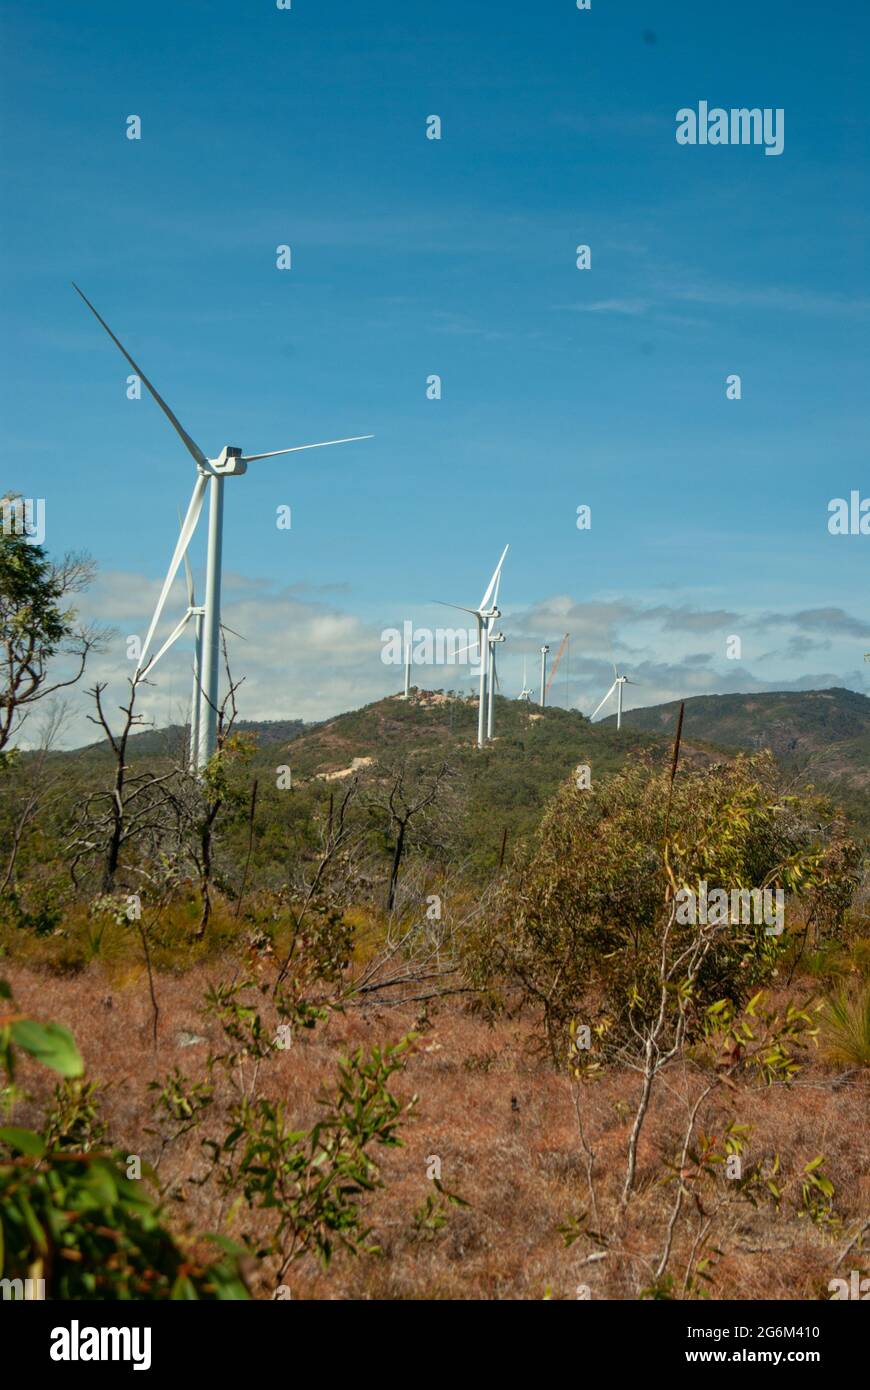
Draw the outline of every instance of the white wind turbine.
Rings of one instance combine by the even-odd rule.
[[[501,570],[510,545],[506,545],[478,607],[473,608],[437,601],[440,606],[447,606],[473,615],[477,623],[477,642],[480,655],[480,684],[477,746],[482,748],[486,740],[489,723],[487,707],[488,683],[488,662],[490,646],[489,639],[494,623],[500,615],[496,602]]]
[[[523,667],[523,684],[522,689],[518,697],[518,700],[524,701],[528,704],[530,701],[532,693],[531,689],[527,685],[527,672],[526,659],[524,656]]]
[[[607,693],[590,716],[590,722],[592,721],[613,693],[617,692],[617,731],[621,728],[623,693],[623,685],[628,684],[638,684],[619,674],[614,664],[614,681]]]
[[[549,644],[545,644],[540,647],[541,661],[540,692],[540,706],[543,710],[546,700],[546,659],[550,649]]]
[[[488,683],[487,740],[492,740],[494,732],[494,716],[495,696],[500,690],[500,686],[496,666],[496,645],[505,641],[505,635],[501,633],[492,633],[488,638],[490,654],[490,679]],[[495,604],[497,607],[498,595],[498,585],[496,587]]]
[[[410,700],[412,658],[412,636],[406,632],[405,638],[404,681],[403,699]]]
[[[205,767],[216,748],[219,683],[220,607],[223,525],[223,486],[225,477],[245,474],[249,463],[294,452],[374,437],[370,435],[328,441],[246,456],[238,446],[224,446],[216,458],[209,458],[187,433],[166,403],[82,291],[74,284],[76,291],[115,344],[166,416],[195,462],[197,475],[190,501],[154,613],[139,658],[137,675],[153,668],[156,662],[181,634],[192,615],[201,620],[201,652],[197,659],[197,705],[195,762],[198,769]],[[195,605],[189,603],[188,611],[153,660],[147,661],[147,655],[169,593],[196,528],[203,506],[207,486],[209,490],[209,514],[205,601],[201,614],[196,614]]]

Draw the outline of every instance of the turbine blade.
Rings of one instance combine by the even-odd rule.
[[[186,626],[192,615],[189,609],[159,650],[142,671],[143,676],[151,672],[165,653],[182,634]]]
[[[494,589],[497,583],[503,563],[510,545],[506,545],[496,568],[479,606],[481,611],[487,608]]]
[[[205,467],[208,467],[208,459],[200,448],[184,429],[177,418],[149,380],[78,286],[73,281],[73,287],[91,311],[137,374],[145,384],[148,390],[168,419],[197,463]]]
[[[188,508],[170,564],[145,640],[137,668],[137,673],[144,669],[145,657],[182,559],[185,554],[198,521],[202,509],[208,478],[205,474],[198,474]]]
[[[196,606],[195,599],[195,592],[191,568],[186,550],[183,557],[184,562],[185,576],[189,607],[192,608]],[[179,509],[178,516],[180,530],[183,524],[180,511]]]
[[[242,457],[242,462],[247,463],[299,451],[362,440],[370,439],[375,436],[370,434],[363,436],[357,436],[303,445],[275,451]]]
[[[472,643],[459,650],[454,653],[457,658],[472,650],[472,647],[476,646],[476,644]]]
[[[478,621],[478,627],[480,627],[480,617],[478,612],[479,611],[462,606],[442,601],[433,600],[432,602],[440,606],[446,606],[456,610],[469,613],[476,617]]]
[[[605,696],[590,716],[590,721],[594,718],[610,697],[616,687],[615,681],[614,683],[610,688]]]

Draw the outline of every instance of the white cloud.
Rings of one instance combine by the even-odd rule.
[[[536,683],[541,642],[550,643],[552,664],[563,632],[570,632],[570,644],[553,690],[553,700],[591,712],[613,680],[613,662],[638,684],[626,688],[626,709],[694,695],[847,685],[860,691],[870,688],[865,672],[854,667],[856,640],[866,624],[839,609],[802,610],[791,614],[736,614],[725,608],[649,604],[627,596],[581,602],[564,593],[548,596],[522,609],[506,610],[501,626],[507,639],[498,659],[504,694],[519,693],[524,657],[530,682]],[[265,580],[225,574],[223,624],[242,636],[226,635],[233,678],[245,677],[237,698],[240,718],[322,720],[401,690],[403,672],[381,662],[381,633],[393,620],[366,621],[339,604],[330,589],[274,588]],[[86,719],[92,707],[85,692],[97,681],[107,682],[106,708],[117,710],[134,666],[125,656],[128,635],[144,636],[161,582],[132,572],[104,573],[80,604],[83,619],[97,619],[115,631],[107,650],[92,657],[85,681],[70,692],[69,717],[64,721],[63,744],[68,747],[94,741],[98,731]],[[165,656],[141,695],[140,708],[157,726],[186,720],[191,684],[192,634],[190,628]],[[795,635],[823,634],[830,671],[807,674],[803,660],[821,644],[788,640],[776,651],[760,644],[765,632],[791,629]],[[432,667],[415,674],[415,683],[434,688],[465,688],[474,667]],[[187,597],[180,578],[171,592],[157,642],[163,641],[186,608]],[[725,659],[725,637],[745,632],[742,661]],[[699,636],[708,650],[698,652]]]

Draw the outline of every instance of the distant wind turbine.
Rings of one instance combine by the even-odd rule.
[[[623,685],[628,684],[638,684],[619,674],[614,664],[614,681],[607,693],[590,716],[590,721],[594,719],[613,693],[617,692],[617,731],[621,728],[623,693]]]
[[[529,704],[532,693],[531,689],[527,685],[527,672],[526,659],[524,656],[523,665],[523,684],[522,689],[517,699],[523,701]]]
[[[153,636],[180,565],[186,553],[200,517],[207,487],[209,491],[209,514],[205,601],[202,614],[201,655],[198,659],[198,698],[196,766],[204,769],[216,748],[219,682],[220,615],[223,525],[223,487],[225,477],[245,474],[249,463],[298,451],[372,438],[369,434],[244,456],[239,447],[225,445],[216,458],[208,458],[186,431],[163,399],[82,291],[74,283],[73,287],[126,359],[165,415],[195,462],[197,475],[190,501],[156,607],[139,658],[137,674],[153,668],[154,664],[181,634],[192,613],[192,605],[153,661],[146,660]]]
[[[494,716],[495,696],[500,689],[496,666],[496,645],[505,641],[505,635],[501,633],[492,633],[488,639],[490,654],[490,668],[491,678],[489,682],[488,697],[487,728],[487,740],[492,740],[494,733]]]
[[[541,656],[540,700],[540,705],[543,710],[545,706],[547,688],[546,683],[546,659],[550,649],[549,645],[545,644],[540,648]]]
[[[410,635],[406,635],[405,650],[404,675],[404,686],[403,699],[410,700],[412,656],[412,640]]]
[[[496,601],[501,570],[510,545],[506,545],[478,607],[473,608],[437,601],[440,606],[445,606],[469,613],[475,617],[477,625],[477,638],[480,657],[480,684],[477,747],[482,748],[486,740],[488,723],[487,713],[489,637],[496,619],[501,616]]]

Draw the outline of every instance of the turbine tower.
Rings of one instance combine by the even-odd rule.
[[[623,685],[628,684],[638,684],[619,674],[614,664],[614,681],[607,693],[590,716],[590,723],[615,691],[617,696],[617,730],[621,729],[623,694]]]
[[[482,748],[487,738],[487,706],[489,637],[496,619],[501,615],[496,602],[501,570],[510,545],[506,545],[478,607],[474,608],[437,601],[440,606],[446,606],[474,615],[477,625],[477,642],[480,655],[480,682],[477,747]]]
[[[196,528],[208,488],[209,494],[208,543],[204,610],[202,616],[202,642],[198,681],[199,691],[197,720],[196,767],[201,770],[205,767],[216,749],[219,693],[220,612],[224,500],[223,489],[225,478],[244,475],[249,463],[294,452],[374,437],[370,435],[333,440],[246,456],[238,446],[224,446],[216,458],[209,458],[184,429],[169,407],[82,291],[74,283],[73,287],[115,344],[166,416],[194,460],[197,475],[190,501],[137,666],[137,675],[148,671],[180,635],[191,615],[191,608],[153,660],[146,663],[147,653],[171,588]]]
[[[411,681],[412,651],[412,641],[410,636],[406,634],[405,648],[404,679],[404,687],[403,698],[408,701],[410,697]]]
[[[546,661],[547,655],[550,649],[549,645],[543,644],[540,650],[541,656],[540,704],[542,710],[545,706],[546,696]]]
[[[182,634],[190,621],[194,619],[194,638],[193,677],[189,718],[190,731],[188,753],[189,769],[195,772],[200,718],[202,655],[202,639],[204,607],[196,603],[194,584],[188,557],[186,553],[183,558],[188,599],[188,607],[183,617],[161,647],[142,670],[143,675],[149,674],[167,651]],[[241,635],[221,623],[221,631]]]
[[[190,771],[195,771],[199,737],[199,709],[201,696],[202,642],[204,607],[196,605],[194,585],[188,557],[185,552],[184,559],[185,575],[188,597],[188,607],[184,623],[194,618],[194,645],[193,678],[190,712],[190,729],[188,755]]]
[[[500,689],[496,667],[496,644],[505,642],[505,635],[501,633],[493,634],[488,637],[490,652],[490,674],[491,678],[488,684],[487,739],[492,741],[494,726],[494,715],[495,695]]]

